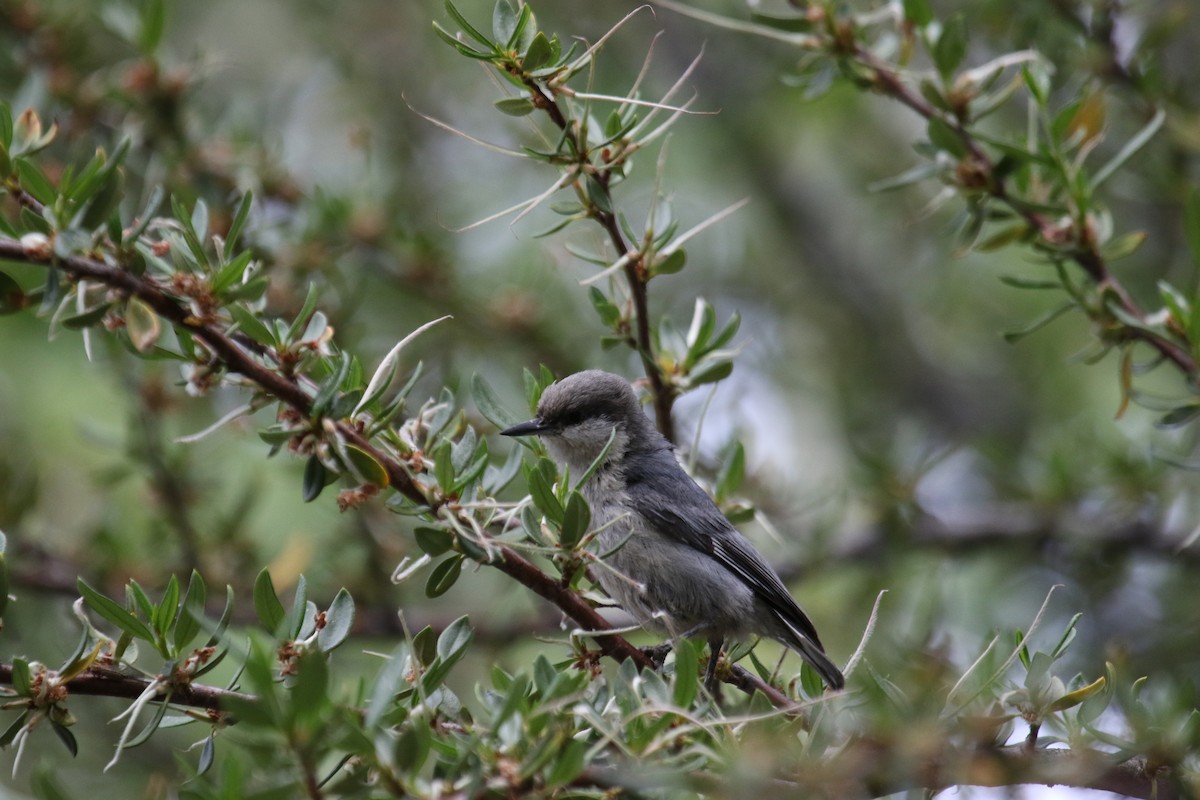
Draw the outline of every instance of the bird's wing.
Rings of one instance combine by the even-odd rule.
[[[626,475],[629,502],[660,534],[673,538],[709,555],[741,580],[789,626],[823,650],[817,632],[813,624],[796,603],[778,576],[747,539],[734,528],[707,494],[679,468],[673,457],[668,453],[669,464],[652,464],[645,474]],[[678,471],[678,475],[670,475],[674,480],[654,480],[654,471]],[[660,487],[667,484],[673,491],[669,497]]]

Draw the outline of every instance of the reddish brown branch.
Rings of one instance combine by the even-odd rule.
[[[135,699],[142,695],[152,682],[148,679],[124,674],[118,671],[101,667],[93,667],[86,670],[65,684],[70,694]],[[258,699],[252,695],[198,684],[178,685],[171,692],[169,702],[173,705],[185,706],[213,711],[223,711],[222,703],[232,698],[252,702]],[[0,663],[0,683],[11,685],[13,678],[12,665]]]
[[[662,372],[655,359],[649,320],[646,266],[638,258],[628,258],[624,271],[634,305],[635,333],[631,343],[641,358],[644,371],[649,382],[655,410],[655,418],[659,431],[670,441],[676,441],[672,411],[675,398],[674,393],[664,382]],[[545,111],[553,123],[572,141],[575,152],[590,165],[590,156],[585,143],[581,141],[551,94],[534,80],[526,78],[525,83],[536,107]],[[595,208],[592,216],[605,231],[619,259],[630,256],[631,248],[625,238],[615,213]],[[593,169],[596,178],[608,192],[611,172]]]
[[[60,269],[75,278],[87,278],[138,297],[163,318],[187,330],[208,347],[228,370],[246,377],[263,391],[307,416],[311,415],[312,399],[296,381],[259,362],[255,356],[212,324],[203,323],[194,318],[184,306],[165,293],[150,280],[94,260],[80,257],[69,257],[55,262]],[[538,568],[510,547],[498,544],[493,549],[499,554],[489,563],[554,604],[578,625],[587,630],[605,631],[610,628],[607,622],[581,597]],[[420,505],[427,506],[431,503],[425,493],[412,479],[404,466],[387,452],[378,448],[353,426],[338,422],[337,430],[346,440],[373,456],[384,468],[394,489]],[[606,635],[595,638],[602,652],[618,660],[630,658],[643,667],[652,666],[648,657],[620,636]],[[45,265],[50,261],[27,254],[19,242],[0,237],[0,258]],[[436,504],[429,509],[436,514]]]
[[[1053,222],[1015,200],[1009,193],[1006,181],[996,174],[995,164],[979,142],[956,117],[940,112],[915,90],[903,81],[889,65],[864,46],[856,45],[849,55],[872,72],[876,88],[883,94],[905,105],[926,120],[940,119],[952,129],[964,146],[975,171],[987,177],[984,190],[994,199],[1002,203],[1023,219],[1046,245],[1053,245],[1060,235]],[[1102,293],[1108,292],[1123,311],[1136,318],[1144,320],[1146,315],[1123,286],[1113,277],[1103,257],[1085,231],[1079,231],[1079,245],[1069,253],[1069,258],[1077,264]],[[1189,380],[1196,380],[1200,368],[1188,350],[1172,340],[1142,328],[1128,327],[1128,335],[1149,345],[1177,366]]]

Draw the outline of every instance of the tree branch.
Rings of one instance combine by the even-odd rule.
[[[94,665],[64,684],[70,693],[78,695],[115,697],[132,700],[139,698],[152,683],[148,679],[124,674],[116,670]],[[232,698],[252,702],[258,700],[254,695],[198,684],[176,685],[172,690],[168,702],[173,705],[185,706],[223,713],[222,702]],[[0,683],[11,685],[13,680],[11,664],[0,663]]]

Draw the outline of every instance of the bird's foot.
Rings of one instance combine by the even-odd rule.
[[[645,647],[641,648],[642,652],[651,659],[654,664],[656,671],[662,671],[667,656],[672,650],[672,643],[668,641],[656,646]]]

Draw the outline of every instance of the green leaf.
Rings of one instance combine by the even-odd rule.
[[[1148,235],[1145,231],[1134,231],[1116,238],[1104,244],[1101,250],[1101,255],[1105,260],[1114,261],[1131,254],[1145,241]]]
[[[77,587],[87,606],[108,621],[132,636],[150,642],[154,642],[154,635],[147,625],[135,617],[120,604],[95,590],[82,578],[77,578]]]
[[[390,477],[384,465],[372,454],[353,444],[346,443],[345,450],[353,468],[362,479],[381,488],[385,488],[390,485]]]
[[[327,470],[317,455],[313,454],[307,460],[303,476],[302,493],[303,502],[310,502],[316,499],[327,484]]]
[[[620,311],[616,305],[609,301],[602,291],[593,285],[589,290],[589,298],[601,321],[605,326],[611,329],[617,326],[621,317]]]
[[[53,719],[50,719],[52,729],[58,738],[66,748],[72,757],[78,756],[78,746],[74,735],[66,726]],[[164,702],[163,706],[165,710],[166,705]]]
[[[556,475],[556,470],[553,462],[542,456],[534,465],[525,467],[525,472],[531,495],[534,503],[543,514],[554,522],[561,525],[565,510],[555,494],[553,488],[553,482]]]
[[[17,282],[6,273],[0,272],[0,314],[16,313],[27,307],[30,301]]]
[[[27,192],[44,205],[51,205],[58,194],[53,185],[34,163],[25,158],[16,158],[15,163],[19,182]]]
[[[425,591],[427,596],[431,598],[439,597],[451,588],[459,577],[464,557],[459,554],[454,554],[435,566],[426,582]]]
[[[269,571],[265,567],[256,578],[253,590],[253,599],[256,615],[265,628],[271,635],[275,635],[279,630],[285,616],[285,611],[276,593]]]
[[[929,0],[904,0],[903,4],[904,16],[906,20],[916,27],[924,27],[934,20],[934,15],[932,7]]]
[[[23,697],[27,697],[31,696],[32,690],[31,686],[32,682],[31,673],[28,661],[20,657],[14,657],[12,665],[12,685],[17,694]]]
[[[356,612],[354,601],[348,590],[343,587],[339,590],[326,613],[324,627],[319,630],[317,639],[318,647],[324,652],[328,652],[334,649],[344,642],[352,630]]]
[[[252,254],[248,249],[223,265],[211,279],[212,290],[216,293],[225,296],[233,294],[240,294],[248,284],[243,282],[246,273],[252,262]],[[253,277],[249,283],[253,283]]]
[[[223,251],[223,257],[227,260],[231,259],[236,249],[236,244],[247,220],[252,206],[253,194],[248,189],[243,196],[226,236]]]
[[[471,378],[470,385],[472,396],[476,406],[484,417],[499,428],[503,429],[516,424],[519,420],[503,406],[488,382],[479,373],[474,373]]]
[[[414,531],[414,537],[421,550],[431,557],[439,557],[453,548],[453,538],[450,533],[442,529],[427,527],[417,527]]]
[[[960,11],[944,21],[943,28],[933,49],[932,55],[936,67],[944,79],[949,77],[960,64],[966,53],[968,33],[964,16]]]
[[[145,55],[152,55],[161,41],[165,26],[166,13],[165,8],[165,0],[143,0],[140,18],[141,25],[137,42],[139,50]]]
[[[178,578],[172,574],[164,591],[163,598],[155,608],[151,619],[154,629],[159,633],[160,637],[164,637],[172,627],[177,618],[179,611],[180,588]]]
[[[530,114],[537,108],[529,97],[505,97],[494,102],[494,106],[500,111],[506,115],[518,117],[525,116]]]
[[[1188,404],[1174,409],[1166,414],[1154,423],[1156,428],[1167,429],[1182,427],[1190,423],[1198,417],[1200,417],[1200,405],[1192,405]]]
[[[20,713],[4,731],[0,736],[0,747],[6,747],[10,745],[22,728],[24,728],[29,717],[32,713],[32,709],[25,709]]]
[[[676,706],[685,709],[689,709],[697,694],[699,669],[698,664],[699,655],[693,642],[689,639],[681,638],[676,641],[673,646],[675,668],[673,680],[673,701]]]
[[[464,31],[467,35],[474,39],[493,53],[495,52],[495,45],[491,40],[470,24],[457,8],[453,4],[450,0],[446,0],[445,7],[447,12]]]
[[[517,11],[508,0],[497,0],[493,7],[492,29],[494,40],[498,43],[508,43],[515,33],[518,19]]]
[[[522,63],[524,70],[528,72],[533,72],[549,62],[553,56],[553,49],[547,37],[541,32],[537,32],[525,53]]]
[[[585,766],[585,761],[588,745],[585,741],[570,739],[563,743],[551,761],[551,768],[545,779],[547,788],[566,786],[582,773]]]
[[[931,143],[940,150],[947,152],[960,159],[966,155],[966,148],[963,141],[953,127],[940,116],[932,116],[929,121],[927,130]]]
[[[454,664],[465,655],[466,649],[473,637],[473,631],[468,616],[464,615],[452,622],[439,636],[437,644],[437,655],[448,665]]]
[[[292,604],[283,623],[284,634],[290,639],[300,638],[300,632],[305,620],[308,605],[307,590],[307,582],[304,574],[299,574],[297,581]]]
[[[587,532],[591,522],[591,512],[587,502],[579,492],[572,491],[568,499],[562,522],[560,537],[560,543],[564,548],[572,549]]]
[[[203,578],[198,571],[193,569],[188,585],[183,597],[181,611],[175,623],[172,633],[172,641],[177,651],[185,649],[200,631],[200,619],[204,612],[206,597],[206,586]]]
[[[652,273],[655,275],[665,275],[677,273],[683,269],[686,263],[686,252],[680,249],[672,252],[664,258],[659,259],[653,264]]]
[[[1007,332],[1003,334],[1005,341],[1013,343],[1041,329],[1075,307],[1075,302],[1067,302],[1036,319],[1024,328],[1016,331]]]
[[[251,312],[239,304],[230,304],[227,308],[240,330],[256,342],[271,347],[276,345],[274,334],[270,329]]]

